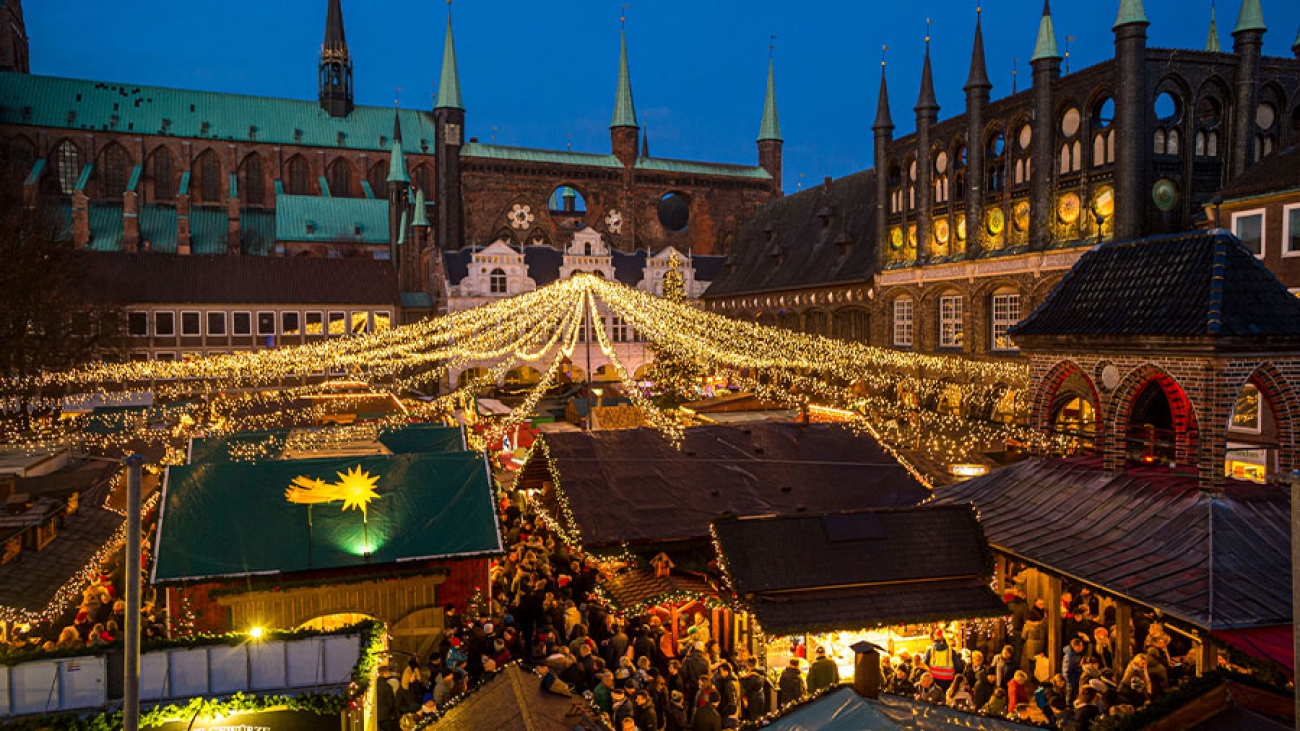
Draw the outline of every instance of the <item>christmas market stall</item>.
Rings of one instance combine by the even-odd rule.
[[[418,723],[413,729],[429,728],[438,731],[481,731],[489,728],[495,731],[611,731],[595,707],[580,694],[565,687],[564,683],[553,676],[547,680],[515,663],[509,665],[453,703],[440,715]]]
[[[941,629],[950,653],[984,648],[989,626],[1002,623],[1008,610],[990,588],[992,557],[973,510],[967,506],[923,507],[721,518],[712,527],[725,584],[750,617],[749,651],[763,662],[774,683],[792,658],[810,661],[819,647],[835,662],[843,679],[855,677],[855,645],[866,641],[892,656],[903,653],[924,655]]]
[[[813,511],[914,505],[928,496],[928,491],[872,437],[839,425],[803,425],[773,422],[733,426],[709,426],[687,429],[678,445],[656,429],[541,434],[514,485],[566,543],[598,558],[607,580],[602,589],[614,604],[637,613],[653,612],[672,627],[674,640],[707,636],[729,649],[748,631],[718,599],[707,577],[716,573],[709,523],[721,514],[766,515]]]
[[[370,617],[389,623],[397,650],[423,653],[439,639],[446,605],[462,608],[488,582],[490,557],[502,553],[492,479],[483,455],[466,451],[420,452],[360,455],[345,449],[347,455],[235,462],[215,460],[168,468],[165,478],[152,582],[167,587],[168,607],[177,626],[206,631],[248,630],[255,627],[287,629],[309,626],[324,629]],[[450,430],[416,442],[426,444],[450,441]],[[400,434],[388,440],[394,446],[403,439]]]

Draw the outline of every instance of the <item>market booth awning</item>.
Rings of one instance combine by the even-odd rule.
[[[502,551],[488,466],[481,455],[472,453],[440,454],[413,453],[388,456],[244,462],[216,462],[170,467],[166,475],[153,581],[161,582],[350,567],[397,562],[494,554]],[[287,501],[286,489],[307,484],[324,499],[337,489],[351,497],[306,504]]]
[[[954,728],[980,729],[984,731],[1025,731],[1040,727],[1023,725],[1003,719],[960,712],[949,708],[909,700],[895,696],[882,695],[877,701],[864,698],[848,687],[841,687],[807,703],[794,707],[763,728],[767,731],[948,731]]]
[[[778,635],[853,630],[891,625],[1003,616],[1008,611],[989,586],[992,567],[991,554],[973,510],[967,506],[921,507],[832,513],[720,519],[712,523],[724,568],[732,589],[752,611],[767,634]]]
[[[937,504],[976,505],[990,544],[997,550],[1041,568],[1159,610],[1176,619],[1210,631],[1291,625],[1290,496],[1286,488],[1229,480],[1222,494],[1212,495],[1199,489],[1195,475],[1163,468],[1145,468],[1117,474],[1106,474],[1096,458],[1080,459],[1031,459],[961,483],[936,488]]]
[[[597,718],[590,704],[578,694],[564,696],[542,690],[539,677],[523,669],[517,664],[511,664],[495,676],[478,686],[453,706],[430,727],[439,731],[482,731],[489,728],[495,731],[609,731],[609,727]]]
[[[915,505],[930,493],[872,437],[839,425],[801,425],[789,423],[766,423],[741,426],[708,426],[687,429],[679,448],[654,429],[543,434],[516,482],[516,488],[541,491],[540,505],[569,536],[588,548],[674,541],[707,540],[710,521],[722,514],[754,515]]]
[[[718,596],[717,591],[702,577],[686,574],[659,575],[653,569],[633,568],[617,575],[602,584],[601,588],[618,608],[627,611],[671,601],[689,601]]]

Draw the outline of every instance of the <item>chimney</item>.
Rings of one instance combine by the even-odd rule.
[[[882,686],[881,648],[863,640],[851,646],[855,653],[855,668],[853,688],[861,697],[872,700],[877,700]]]

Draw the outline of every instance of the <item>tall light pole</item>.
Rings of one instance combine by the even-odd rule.
[[[140,715],[140,630],[142,606],[141,556],[142,468],[146,460],[141,454],[134,454],[127,458],[127,522],[125,574],[126,588],[124,668],[123,721],[124,731],[138,731]]]

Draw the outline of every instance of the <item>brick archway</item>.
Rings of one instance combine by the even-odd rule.
[[[1128,433],[1134,401],[1152,382],[1158,386],[1169,403],[1175,442],[1175,462],[1180,465],[1197,466],[1199,456],[1199,430],[1195,408],[1182,385],[1171,374],[1159,367],[1147,362],[1128,373],[1111,396],[1106,412],[1105,423],[1104,452],[1106,470],[1119,470],[1125,465],[1127,447],[1124,441]]]
[[[1085,370],[1072,360],[1066,359],[1058,362],[1052,366],[1034,389],[1030,415],[1032,428],[1044,434],[1050,433],[1052,426],[1052,408],[1063,384],[1076,372],[1088,386],[1087,395],[1092,402],[1096,424],[1096,437],[1098,446],[1102,444],[1106,430],[1102,416],[1103,410],[1100,396],[1092,379]]]
[[[1297,403],[1297,394],[1285,377],[1272,362],[1265,362],[1255,369],[1245,382],[1254,385],[1271,408],[1277,429],[1278,441],[1278,469],[1280,473],[1288,473],[1296,469],[1297,428],[1300,427],[1300,403]],[[1237,394],[1233,394],[1234,401]]]

